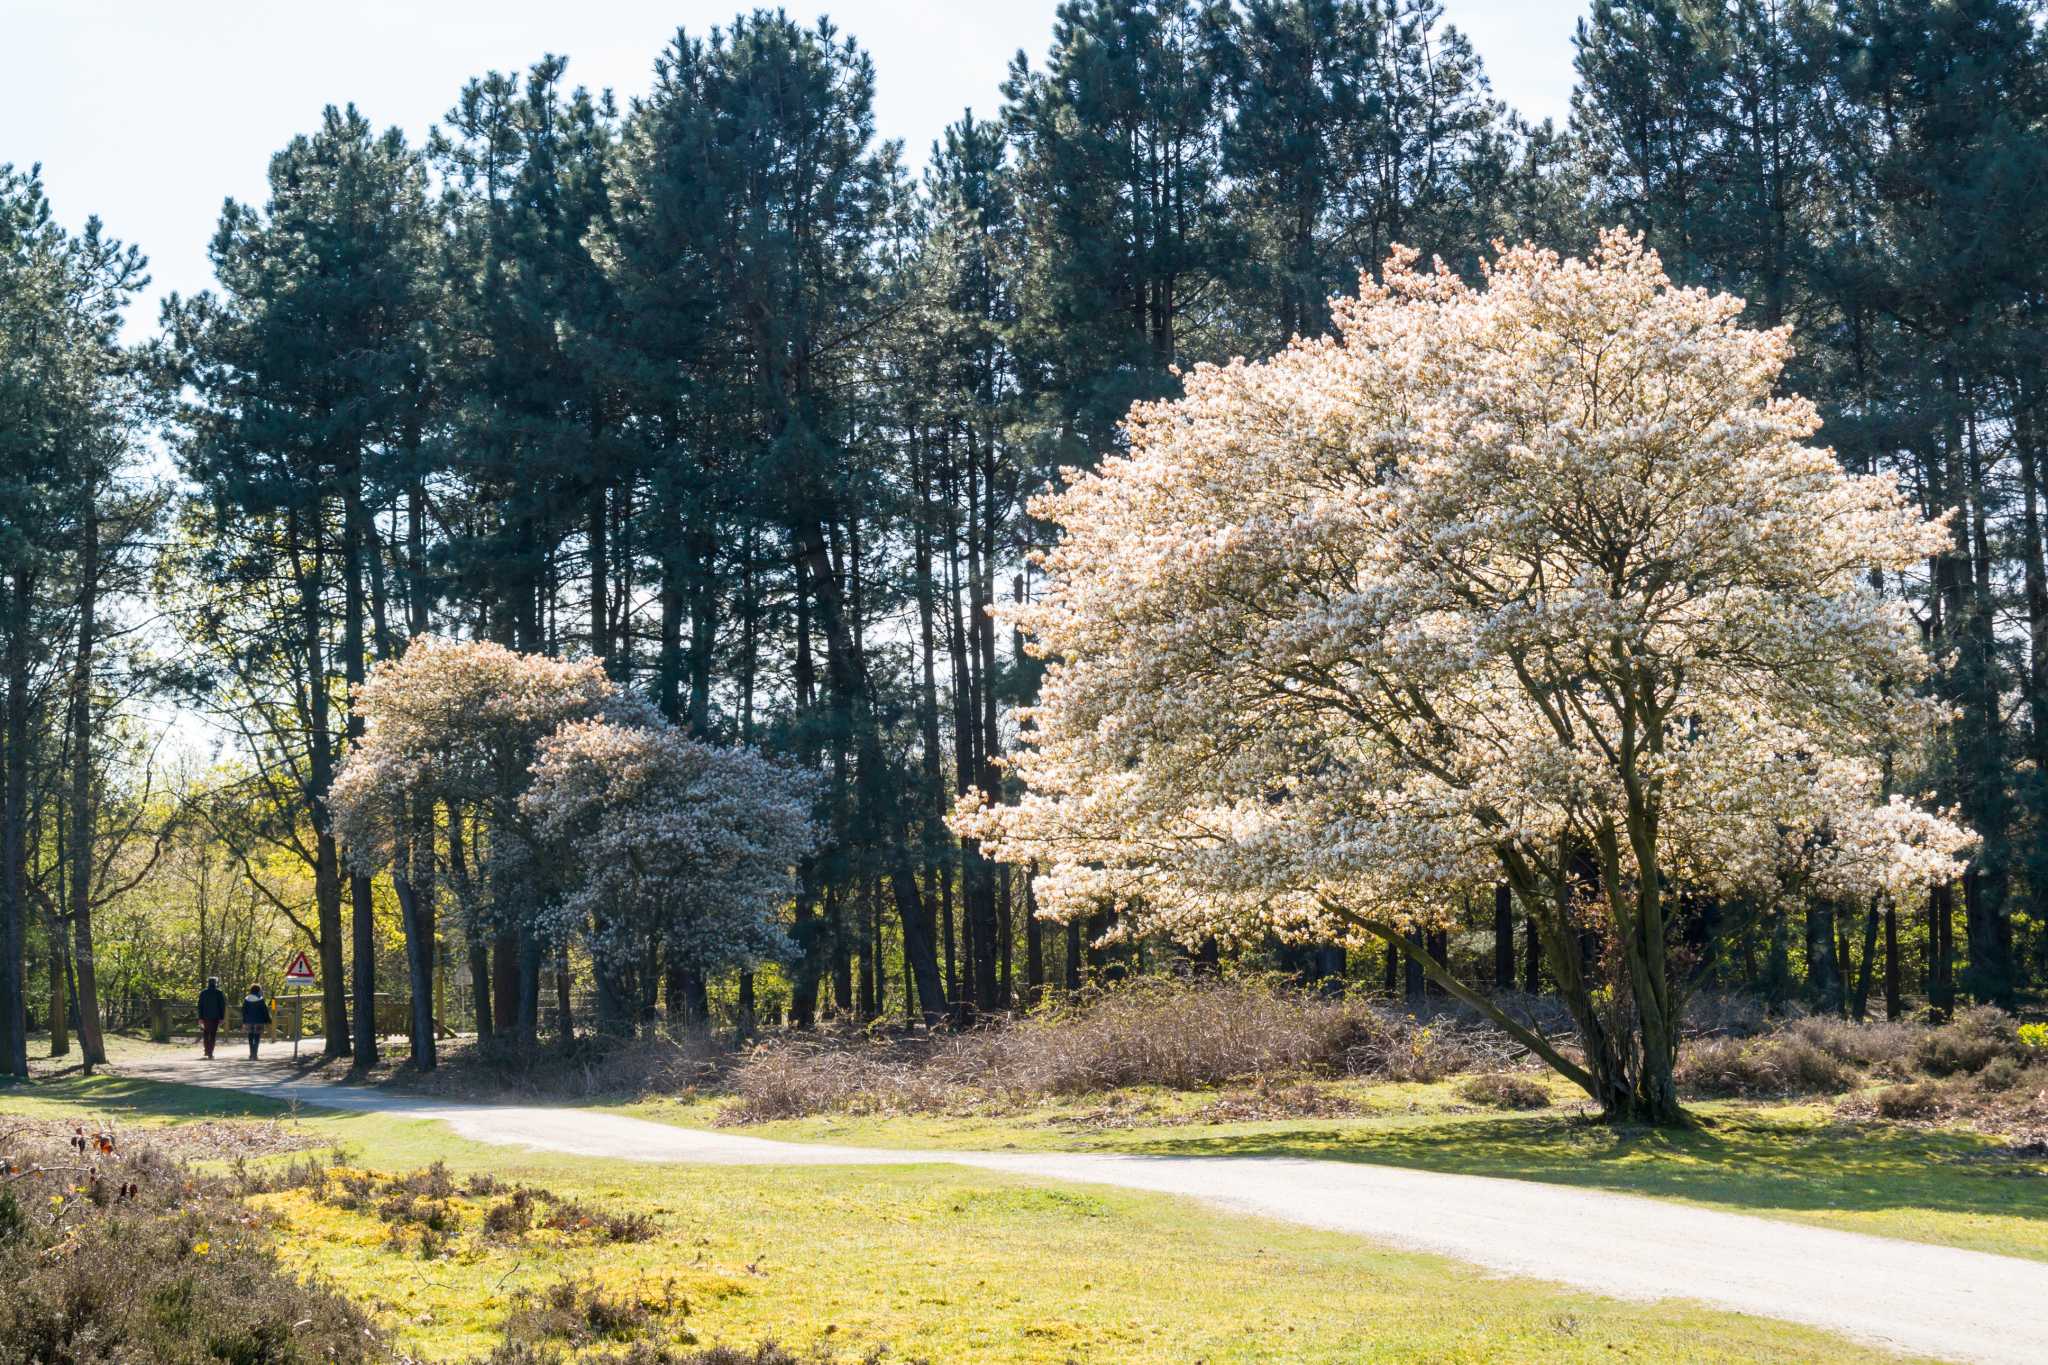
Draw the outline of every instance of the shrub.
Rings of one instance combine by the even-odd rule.
[[[638,1292],[608,1293],[593,1280],[585,1281],[564,1278],[536,1292],[523,1293],[505,1321],[507,1345],[561,1342],[578,1348],[595,1344],[631,1342],[658,1328],[667,1331],[678,1330],[689,1312],[687,1302],[677,1298],[672,1284],[665,1284],[658,1295]]]
[[[1890,1119],[1914,1119],[1935,1116],[1945,1107],[1948,1097],[1945,1087],[1935,1081],[1920,1081],[1886,1088],[1877,1092],[1872,1101],[1878,1115]]]
[[[530,1230],[533,1224],[534,1197],[528,1190],[520,1189],[514,1191],[510,1197],[489,1207],[482,1223],[487,1236],[505,1238],[517,1238]]]
[[[2000,1055],[2018,1055],[2020,1044],[2017,1027],[2012,1017],[1992,1006],[1975,1006],[1961,1013],[1951,1022],[1931,1030],[1921,1036],[1914,1059],[1921,1070],[1938,1077],[1976,1073]]]
[[[717,1083],[736,1054],[737,1044],[704,1028],[661,1028],[631,1039],[596,1032],[522,1048],[503,1035],[488,1044],[460,1043],[445,1046],[435,1072],[402,1076],[408,1090],[466,1098],[601,1097],[635,1098],[656,1094],[675,1094]]]
[[[1925,1030],[1903,1021],[1857,1022],[1825,1014],[1797,1019],[1784,1028],[1783,1034],[1820,1050],[1841,1061],[1903,1080],[1911,1076],[1915,1052]]]
[[[1262,1078],[1255,1086],[1226,1092],[1187,1116],[1189,1121],[1200,1123],[1236,1123],[1279,1119],[1351,1117],[1363,1112],[1357,1102],[1346,1096],[1314,1083],[1274,1084]],[[1140,1106],[1119,1115],[1107,1106],[1095,1116],[1103,1126],[1121,1126],[1158,1117],[1153,1106]]]
[[[1734,1098],[1840,1092],[1854,1087],[1861,1078],[1851,1065],[1815,1044],[1795,1035],[1756,1039],[1708,1039],[1695,1042],[1681,1052],[1675,1076],[1680,1088],[1696,1096]]]
[[[1835,1093],[1854,1088],[1861,1080],[1854,1067],[1828,1051],[1795,1037],[1788,1037],[1769,1046],[1781,1078],[1782,1093],[1793,1094]]]
[[[1525,1110],[1548,1107],[1551,1102],[1549,1091],[1539,1082],[1529,1076],[1507,1073],[1489,1073],[1471,1077],[1460,1083],[1457,1094],[1468,1102],[1502,1109]]]
[[[752,1048],[730,1072],[733,1121],[761,1121],[824,1112],[968,1112],[1147,1085],[1189,1090],[1282,1077],[1344,1075],[1403,1080],[1434,1080],[1460,1072],[1504,1067],[1519,1050],[1503,1033],[1447,1006],[1417,1017],[1366,1000],[1298,992],[1261,978],[1206,979],[1142,978],[1034,1013],[1008,1026],[995,1024],[924,1039],[777,1039]]]
[[[240,1201],[241,1187],[228,1177],[202,1176],[149,1150],[94,1149],[85,1172],[59,1168],[80,1165],[55,1131],[12,1131],[0,1158],[22,1172],[6,1186],[12,1217],[0,1213],[0,1285],[0,1361],[150,1362],[166,1365],[213,1365],[217,1362],[367,1362],[387,1356],[380,1335],[363,1313],[330,1291],[281,1270],[261,1221]]]
[[[2018,1088],[2029,1073],[2019,1057],[2006,1054],[1994,1057],[1976,1073],[1976,1083],[1980,1088],[1990,1091],[2004,1091]]]
[[[651,1215],[636,1211],[621,1212],[566,1199],[552,1198],[547,1214],[541,1219],[541,1226],[551,1230],[573,1233],[588,1233],[596,1240],[608,1243],[633,1243],[649,1240],[658,1229]]]

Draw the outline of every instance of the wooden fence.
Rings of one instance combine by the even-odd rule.
[[[265,1030],[265,1039],[295,1040],[319,1036],[321,999],[318,993],[271,997],[272,1024]],[[151,1035],[156,1042],[169,1042],[175,1037],[197,1037],[200,1031],[196,1004],[177,1006],[159,1000],[153,1008]],[[410,997],[381,993],[375,996],[375,1025],[379,1037],[406,1037],[410,1028]],[[242,1033],[238,1000],[229,1000],[229,1014],[222,1024],[222,1033],[233,1036]],[[454,1036],[451,1030],[437,1019],[437,1031],[441,1037]]]

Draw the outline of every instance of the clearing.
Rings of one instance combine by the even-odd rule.
[[[1196,1198],[1225,1208],[1462,1260],[1502,1274],[1538,1278],[1625,1299],[1681,1298],[1817,1327],[1899,1351],[1986,1362],[2032,1362],[2048,1332],[2048,1263],[1729,1213],[1662,1200],[1521,1180],[1288,1156],[1163,1156],[1085,1152],[971,1151],[791,1143],[567,1107],[455,1103],[293,1078],[288,1064],[180,1060],[129,1064],[125,1073],[162,1082],[241,1090],[288,1102],[442,1123],[469,1142],[641,1162],[791,1167],[953,1164],[1005,1176],[1076,1182]]]

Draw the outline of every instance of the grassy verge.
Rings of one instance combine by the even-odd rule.
[[[291,1269],[323,1278],[374,1313],[405,1353],[428,1360],[462,1359],[493,1346],[519,1294],[570,1278],[594,1277],[619,1293],[671,1288],[689,1305],[682,1330],[704,1341],[826,1343],[851,1360],[880,1345],[896,1360],[1023,1362],[1344,1361],[1830,1361],[1867,1358],[1868,1352],[1817,1332],[1682,1304],[1628,1305],[1529,1282],[1492,1279],[1437,1258],[1382,1251],[1344,1237],[1211,1212],[1189,1202],[1090,1187],[1038,1186],[946,1167],[782,1169],[648,1165],[509,1151],[461,1141],[433,1122],[306,1111],[292,1122],[351,1151],[355,1164],[396,1172],[443,1160],[456,1179],[482,1174],[653,1218],[654,1237],[624,1246],[483,1235],[481,1207],[461,1209],[450,1242],[433,1258],[394,1244],[373,1211],[339,1209],[296,1189],[260,1197],[279,1216],[278,1247]],[[97,1116],[142,1126],[234,1112],[275,1117],[283,1106],[247,1096],[98,1077],[0,1093],[0,1113]]]
[[[1332,1094],[1361,1112],[1356,1117],[1270,1120],[1232,1123],[1193,1122],[1214,1099],[1180,1092],[1127,1092],[1003,1115],[899,1116],[822,1115],[743,1126],[736,1131],[789,1140],[913,1148],[1107,1151],[1165,1155],[1247,1155],[1313,1157],[1546,1182],[1668,1198],[1708,1207],[2048,1261],[2048,1161],[2015,1153],[1992,1138],[1966,1129],[1843,1120],[1827,1105],[1708,1101],[1694,1105],[1701,1126],[1678,1132],[1610,1127],[1588,1122],[1580,1105],[1523,1113],[1474,1112],[1447,1083],[1333,1086]],[[644,1101],[619,1111],[695,1128],[718,1121],[718,1101]]]

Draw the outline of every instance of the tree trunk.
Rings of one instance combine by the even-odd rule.
[[[406,811],[408,827],[393,880],[405,936],[409,996],[410,1065],[417,1071],[432,1071],[437,1065],[437,1019],[433,996],[437,936],[431,842],[434,836],[431,818],[423,819],[409,803]],[[429,847],[423,859],[417,852],[424,839]]]
[[[364,682],[366,653],[364,573],[365,514],[362,499],[361,453],[359,449],[344,494],[343,557],[344,585],[344,676],[350,690],[345,731],[351,748],[362,740],[363,721],[354,704],[355,691]],[[376,957],[374,899],[370,877],[357,873],[349,878],[352,925],[351,967],[354,1002],[353,1035],[355,1069],[366,1071],[375,1066],[378,1053],[376,1018]]]
[[[490,941],[491,1014],[496,1029],[509,1035],[516,1035],[519,1003],[519,946],[517,934],[509,928],[494,932]]]
[[[1853,1016],[1859,1023],[1868,1019],[1868,1004],[1874,976],[1877,939],[1881,916],[1878,897],[1874,896],[1866,915],[1863,929],[1862,958],[1853,1004]]]
[[[74,951],[81,1053],[86,1071],[107,1061],[100,1023],[96,967],[93,950],[94,814],[92,771],[92,689],[97,640],[97,600],[100,566],[98,497],[88,496],[80,538],[78,623],[71,700],[71,830],[70,917]],[[63,925],[53,925],[53,945],[62,943]],[[53,1043],[62,1021],[53,1017]]]
[[[347,988],[344,976],[341,917],[342,878],[326,802],[333,778],[334,760],[329,720],[329,677],[323,638],[322,557],[317,547],[310,552],[310,566],[301,558],[297,565],[305,656],[310,784],[307,795],[315,831],[314,879],[322,996],[323,1055],[330,1058],[349,1057],[352,1048],[347,1013]],[[295,542],[301,530],[294,517],[291,533]],[[301,553],[294,543],[295,559]]]
[[[69,1056],[70,1048],[67,1015],[66,983],[68,962],[66,929],[60,917],[54,914],[47,917],[46,934],[50,951],[48,1005],[49,1058]]]
[[[1930,1010],[1937,1019],[1946,1020],[1952,1016],[1954,1003],[1953,922],[1953,883],[1944,882],[1936,885],[1930,894],[1927,911],[1929,936],[1928,969],[1928,990]]]
[[[1885,971],[1884,981],[1886,1016],[1888,1021],[1897,1022],[1902,1016],[1902,988],[1897,908],[1887,897],[1884,913]]]
[[[1510,991],[1514,988],[1516,963],[1515,924],[1511,889],[1504,882],[1494,886],[1494,984],[1496,991]]]
[[[1026,870],[1023,880],[1023,892],[1025,903],[1026,945],[1026,1003],[1034,1007],[1043,1000],[1046,980],[1042,925],[1037,913],[1032,883],[1036,870],[1035,866]]]
[[[566,947],[556,950],[554,971],[557,1042],[564,1048],[573,1048],[576,1038],[571,986],[572,982],[569,958]]]
[[[33,618],[33,578],[27,570],[17,566],[13,577],[8,626],[4,771],[4,813],[0,813],[0,1071],[26,1079],[28,1075],[26,985],[24,967],[28,902],[26,875],[29,753],[28,732],[31,656],[29,633]]]

